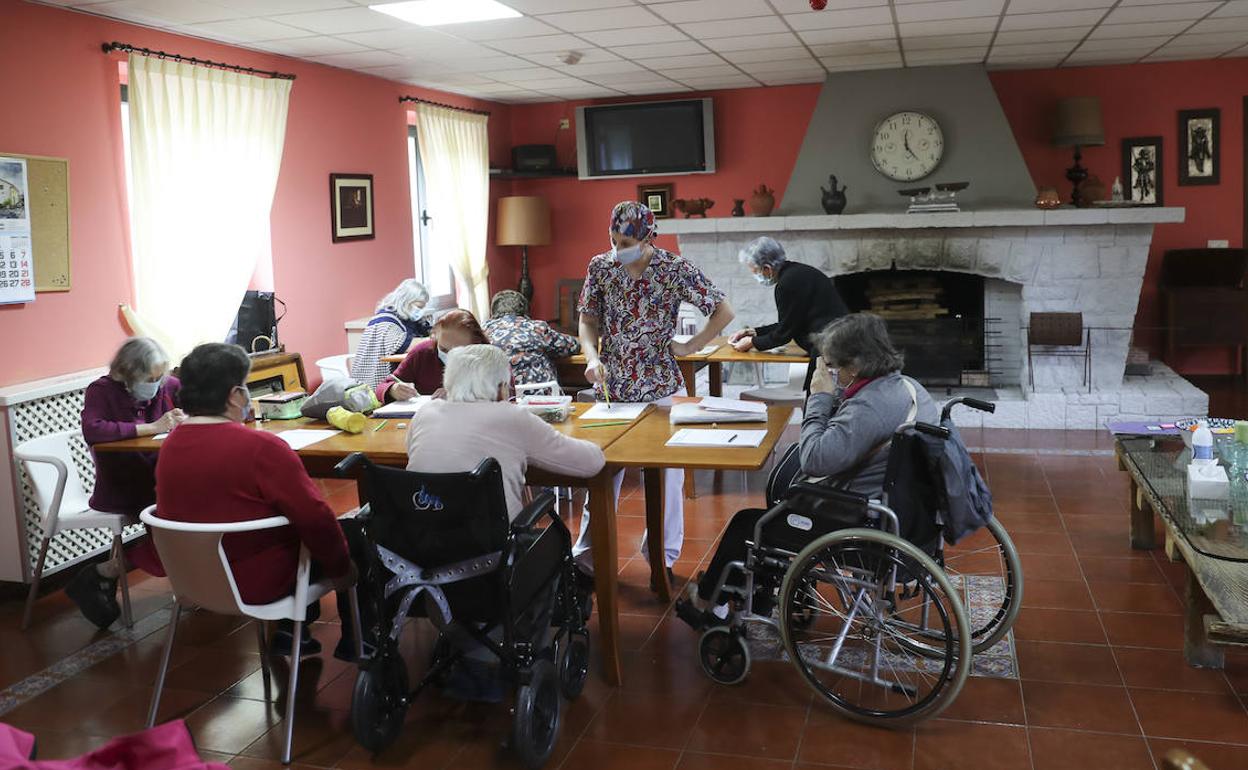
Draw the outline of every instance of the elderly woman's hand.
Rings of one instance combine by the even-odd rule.
[[[818,358],[816,364],[815,371],[812,377],[810,385],[810,394],[820,393],[835,394],[839,389],[836,376],[829,370],[823,358]]]
[[[732,347],[739,352],[748,352],[754,349],[754,338],[751,336],[745,336],[731,342]]]
[[[395,381],[391,386],[387,393],[391,399],[397,401],[408,400],[416,397],[419,393],[413,385],[405,382]]]

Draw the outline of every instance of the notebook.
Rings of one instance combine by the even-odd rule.
[[[419,395],[411,399],[396,401],[384,405],[374,410],[370,416],[374,418],[412,418],[424,404],[432,400],[431,396]]]
[[[685,428],[678,431],[666,443],[666,447],[697,447],[734,448],[738,447],[755,448],[760,446],[768,432],[764,430],[700,429]]]
[[[680,403],[672,406],[669,417],[671,424],[727,423],[744,422],[767,422],[767,407],[765,403],[712,397],[704,397],[700,403]]]

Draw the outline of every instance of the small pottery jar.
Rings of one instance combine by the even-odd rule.
[[[1083,206],[1090,206],[1095,202],[1107,200],[1107,189],[1105,184],[1095,175],[1089,175],[1086,181],[1083,182],[1080,188],[1081,200]]]
[[[749,202],[749,207],[752,215],[762,217],[769,216],[775,206],[774,189],[768,188],[765,184],[761,184],[754,190]]]
[[[736,217],[743,217],[745,213],[744,210],[744,199],[734,199],[734,205],[731,211],[731,216]]]
[[[1061,199],[1055,187],[1042,187],[1037,190],[1037,195],[1035,199],[1035,207],[1042,209],[1052,209],[1061,206]]]

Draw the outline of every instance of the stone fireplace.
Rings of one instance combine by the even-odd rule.
[[[1131,209],[1007,210],[933,214],[877,214],[669,220],[660,223],[660,232],[678,234],[680,251],[730,294],[741,327],[775,321],[772,289],[758,285],[737,261],[738,250],[755,237],[767,234],[780,240],[791,259],[813,265],[834,278],[887,271],[943,271],[980,276],[983,280],[984,368],[997,392],[998,413],[983,417],[984,424],[992,427],[1095,428],[1109,419],[1146,419],[1207,414],[1207,396],[1158,363],[1151,378],[1123,376],[1154,224],[1184,221],[1183,208],[1135,208]],[[1027,384],[1026,327],[1031,312],[1079,311],[1091,333],[1092,363],[1091,388],[1084,380],[1082,358],[1053,356],[1034,357],[1034,393]],[[977,425],[978,413],[963,418]]]

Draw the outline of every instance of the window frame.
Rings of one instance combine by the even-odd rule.
[[[413,233],[414,271],[430,292],[429,306],[434,309],[446,309],[457,307],[457,281],[453,270],[449,264],[438,265],[431,255],[428,225],[431,216],[424,204],[427,199],[427,192],[419,148],[418,132],[416,125],[408,125],[407,147]],[[436,291],[431,278],[442,270],[446,270],[445,291]]]

